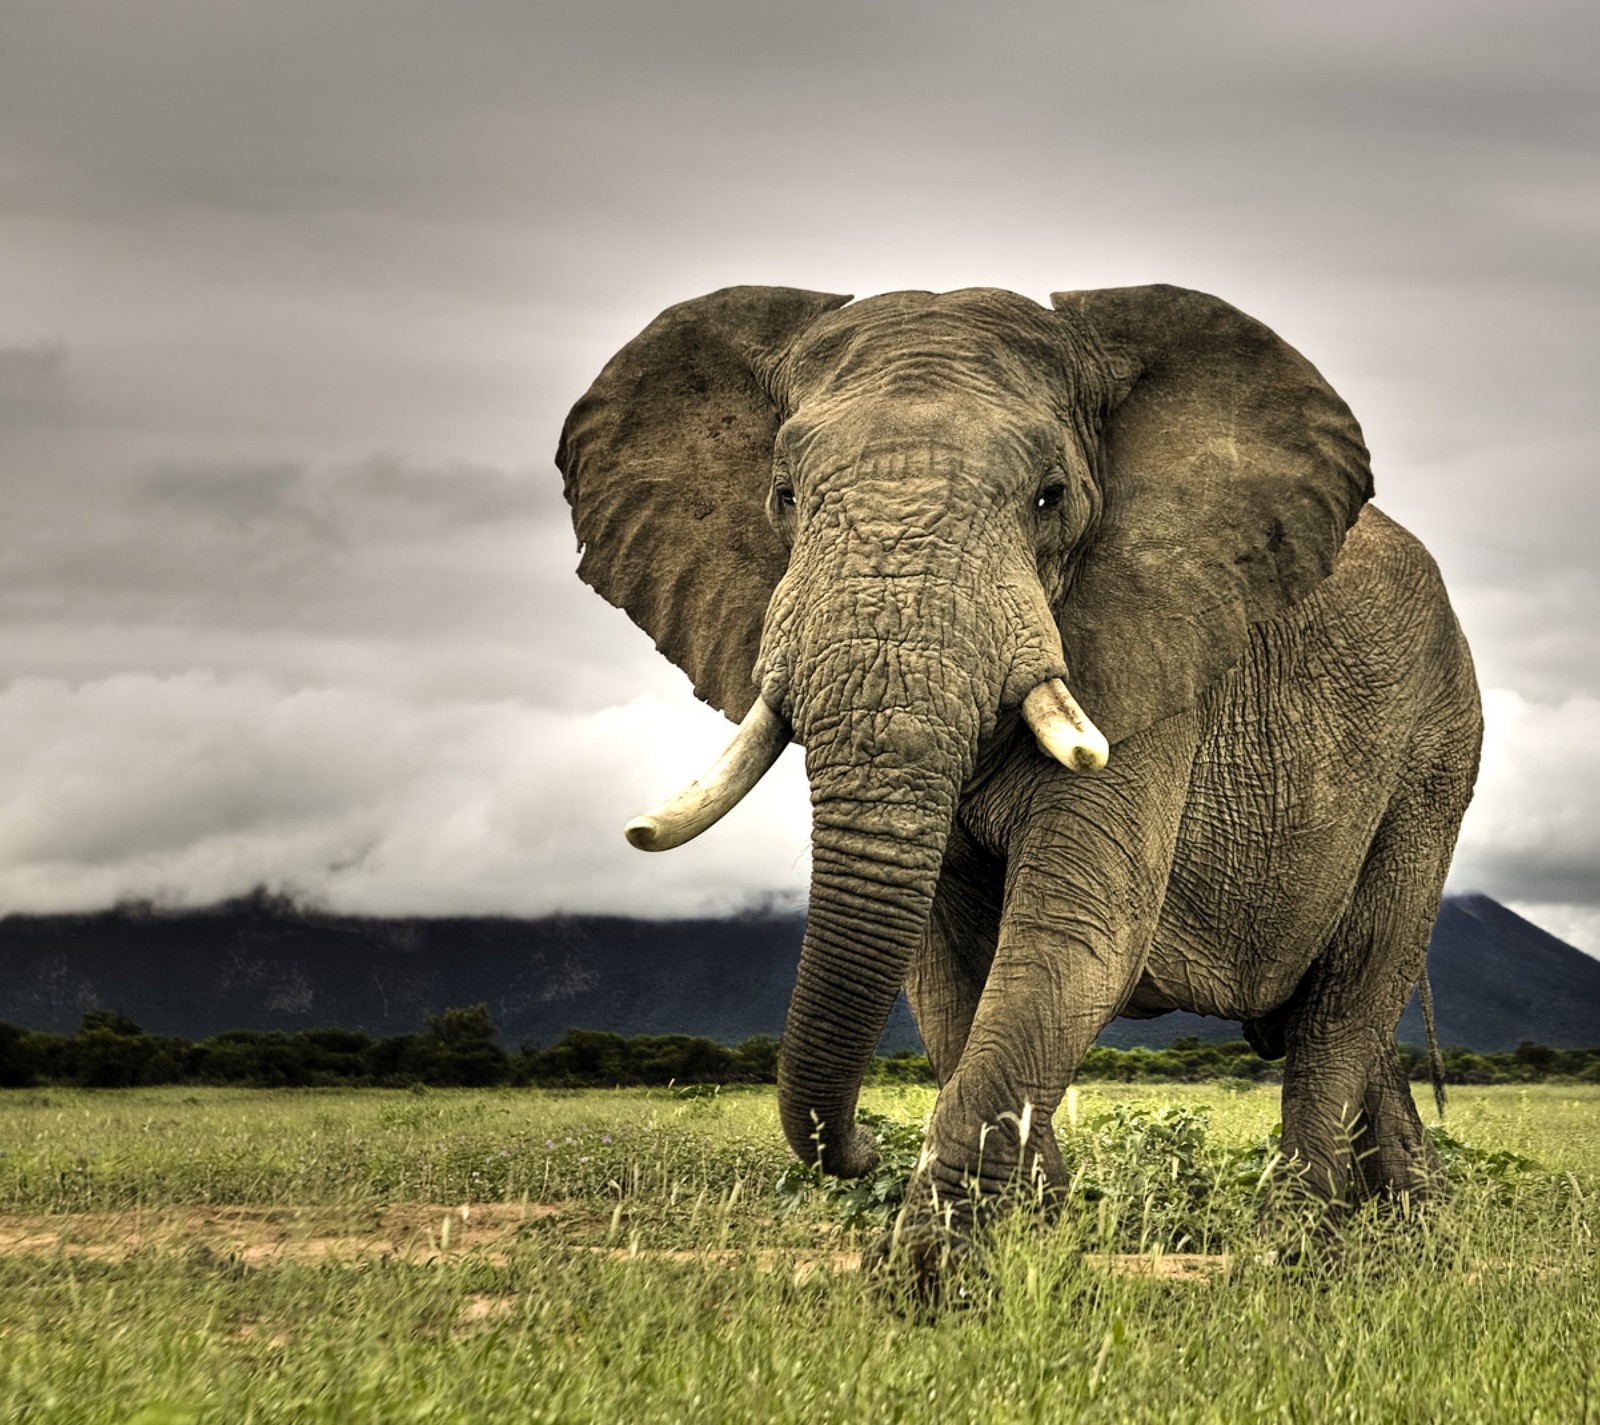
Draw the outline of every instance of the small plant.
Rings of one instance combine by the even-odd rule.
[[[1281,1144],[1282,1124],[1276,1121],[1267,1132],[1255,1142],[1235,1149],[1227,1157],[1228,1179],[1235,1188],[1255,1192],[1265,1187],[1268,1177],[1282,1160]]]
[[[1257,1086],[1257,1081],[1247,1078],[1235,1076],[1230,1074],[1217,1077],[1212,1081],[1215,1088],[1229,1094],[1244,1094],[1253,1091]]]
[[[782,1212],[792,1213],[818,1193],[846,1229],[887,1227],[904,1201],[907,1187],[918,1162],[926,1124],[911,1124],[863,1109],[858,1111],[857,1121],[868,1127],[878,1139],[880,1158],[872,1173],[858,1179],[841,1179],[798,1161],[791,1163],[779,1177],[776,1190]]]
[[[1506,1181],[1525,1173],[1542,1171],[1542,1164],[1506,1149],[1492,1151],[1469,1145],[1454,1137],[1440,1125],[1434,1125],[1427,1130],[1444,1164],[1447,1173],[1451,1178]]]
[[[1078,1164],[1069,1189],[1091,1223],[1095,1244],[1105,1250],[1214,1250],[1245,1219],[1261,1169],[1254,1165],[1255,1148],[1234,1155],[1209,1147],[1207,1112],[1178,1105],[1158,1107],[1136,1104],[1120,1104],[1090,1120],[1068,1148]]]

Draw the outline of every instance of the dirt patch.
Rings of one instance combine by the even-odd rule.
[[[351,1264],[378,1256],[415,1260],[475,1253],[504,1258],[534,1223],[557,1216],[561,1209],[551,1204],[478,1204],[456,1207],[410,1204],[368,1208],[208,1206],[40,1216],[0,1215],[0,1255],[69,1255],[119,1261],[140,1252],[205,1255],[254,1267],[285,1261]]]
[[[1190,1253],[1152,1255],[1136,1254],[1094,1255],[1083,1258],[1086,1264],[1116,1276],[1165,1280],[1210,1280],[1225,1274],[1232,1268],[1233,1258],[1226,1254],[1214,1255]]]
[[[750,1249],[649,1249],[631,1246],[606,1248],[596,1247],[578,1249],[604,1254],[608,1259],[620,1261],[662,1262],[726,1267],[748,1262],[764,1273],[792,1272],[797,1284],[815,1276],[856,1272],[860,1266],[860,1251],[825,1251],[801,1249],[760,1248]]]
[[[423,1204],[378,1205],[369,1208],[208,1206],[57,1215],[0,1215],[0,1256],[70,1256],[119,1261],[139,1253],[182,1255],[250,1268],[285,1263],[353,1265],[385,1257],[420,1263],[468,1254],[502,1264],[531,1232],[559,1232],[568,1250],[602,1255],[611,1260],[725,1267],[748,1262],[767,1273],[793,1273],[796,1282],[859,1270],[859,1252],[821,1248],[743,1248],[667,1249],[594,1244],[609,1224],[572,1205],[520,1203],[452,1206]],[[1207,1280],[1229,1271],[1230,1257],[1193,1254],[1139,1255],[1085,1256],[1085,1265],[1113,1275],[1164,1280]],[[501,1298],[485,1298],[477,1321],[508,1309]]]

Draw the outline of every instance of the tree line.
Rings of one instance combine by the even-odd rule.
[[[199,1041],[145,1033],[137,1023],[114,1010],[90,1010],[74,1035],[35,1032],[0,1022],[0,1088],[52,1084],[107,1088],[184,1083],[267,1087],[352,1086],[533,1086],[562,1088],[776,1082],[779,1042],[761,1034],[730,1047],[705,1038],[678,1034],[632,1036],[572,1029],[547,1048],[527,1044],[510,1053],[500,1046],[485,1004],[428,1015],[422,1032],[376,1038],[360,1030],[327,1028],[286,1031],[231,1030]],[[1272,1081],[1281,1077],[1281,1062],[1262,1060],[1244,1040],[1213,1044],[1179,1037],[1166,1049],[1092,1047],[1078,1075],[1079,1081],[1128,1082]],[[1562,1081],[1600,1083],[1600,1049],[1563,1051],[1526,1041],[1512,1051],[1482,1054],[1455,1045],[1443,1051],[1445,1082],[1458,1085]],[[876,1059],[867,1082],[930,1085],[935,1078],[925,1054],[900,1053]],[[1427,1079],[1427,1057],[1419,1049],[1401,1045],[1402,1062],[1413,1080]]]

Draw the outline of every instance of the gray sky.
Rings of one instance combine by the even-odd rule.
[[[1491,730],[1453,886],[1486,891],[1600,953],[1600,591],[1594,567],[1600,445],[1600,15],[1591,4],[1389,0],[1382,4],[829,0],[782,8],[753,0],[416,3],[411,0],[0,0],[0,788],[0,911],[92,908],[131,895],[195,904],[266,882],[360,912],[698,911],[804,894],[808,813],[795,752],[730,821],[672,856],[642,857],[623,844],[619,825],[701,770],[728,730],[626,620],[582,586],[551,456],[564,413],[611,353],[669,303],[737,282],[852,292],[996,285],[1045,301],[1050,290],[1165,281],[1212,291],[1268,322],[1319,366],[1364,422],[1382,505],[1423,536],[1444,568],[1478,661]]]

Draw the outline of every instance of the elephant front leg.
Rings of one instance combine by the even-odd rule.
[[[1194,744],[1193,718],[1180,716],[1123,743],[1109,768],[1093,777],[1076,778],[1033,757],[1017,770],[1030,779],[1006,837],[1007,871],[998,944],[958,1060],[942,1084],[918,1172],[910,1186],[897,1240],[914,1242],[925,1257],[929,1245],[965,1240],[988,1211],[1007,1199],[1044,1200],[1067,1178],[1053,1130],[1053,1114],[1087,1050],[1128,997],[1146,961],[1157,924],[1185,797]]]
[[[1062,996],[1064,967],[1074,958],[1058,946],[1035,956],[1023,948],[1034,936],[1002,937],[957,1064],[944,1079],[916,1172],[907,1188],[905,1204],[888,1233],[865,1254],[868,1269],[892,1266],[925,1301],[938,1301],[952,1268],[972,1251],[976,1229],[1002,1204],[1049,1204],[1053,1189],[1065,1184],[1067,1176],[1053,1130],[1053,1115],[1076,1064],[1120,999],[1120,992],[1102,985],[1085,991],[1070,1023],[1042,1006]],[[994,1005],[1007,993],[1021,999],[1002,1031],[996,1031]],[[1109,1005],[1102,1017],[1086,1007],[1092,1004]],[[1107,969],[1106,961],[1094,960],[1094,969]]]

